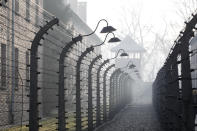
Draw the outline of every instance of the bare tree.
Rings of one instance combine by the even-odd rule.
[[[136,42],[142,46],[144,46],[145,42],[146,41],[144,41],[147,36],[151,31],[153,27],[150,23],[143,24],[145,23],[142,20],[141,11],[139,10],[137,11],[133,9],[129,8],[122,7],[122,15],[121,13],[122,19],[120,19],[121,23],[122,23],[123,29],[121,33],[125,36],[129,34]],[[140,7],[139,8],[140,10]]]
[[[193,14],[194,12],[197,8],[197,0],[174,0],[174,4],[176,5],[176,11],[178,16],[179,14],[180,18],[182,18],[183,20],[187,20],[190,15],[191,17],[192,12]]]
[[[163,18],[162,25],[162,30],[155,30],[154,26],[150,23],[144,21],[142,17],[142,7],[139,6],[137,9],[130,8],[129,5],[121,8],[121,16],[120,20],[122,24],[122,35],[125,36],[129,34],[137,43],[144,47],[147,51],[144,56],[143,58],[142,65],[145,67],[140,70],[145,71],[147,76],[145,77],[151,80],[155,77],[151,76],[156,73],[158,69],[162,66],[164,61],[168,54],[171,47],[179,32],[183,26],[183,21],[186,21],[191,14],[196,10],[197,6],[197,0],[171,0],[172,4],[174,4],[174,6],[175,12],[171,12],[178,15],[181,18],[174,21],[168,21]],[[158,59],[158,56],[162,56],[162,59]],[[157,63],[157,65],[154,64]]]
[[[157,64],[154,63],[160,63],[161,59],[156,59],[158,58],[158,54],[165,56],[164,57],[168,54],[171,44],[170,40],[168,40],[169,30],[169,26],[164,20],[165,24],[164,30],[159,31],[161,32],[157,32],[154,30],[154,26],[150,23],[146,22],[143,21],[141,14],[140,7],[137,11],[133,9],[124,7],[123,9],[122,7],[122,15],[121,13],[122,18],[121,21],[123,26],[123,30],[122,32],[124,36],[128,35],[128,34],[139,44],[147,50],[147,51],[144,55],[142,62],[143,67],[141,68],[142,72],[146,72],[146,74],[142,75],[146,77],[145,79],[149,81],[153,81],[156,75],[157,70],[159,70],[159,69],[162,64],[155,65]]]

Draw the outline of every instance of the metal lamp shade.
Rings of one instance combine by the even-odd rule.
[[[117,30],[113,27],[111,26],[107,26],[103,28],[100,33],[109,33]]]
[[[122,57],[127,56],[129,55],[126,53],[122,53],[120,56]]]
[[[120,42],[121,40],[119,38],[115,37],[113,38],[112,38],[107,42],[111,43],[116,42]]]
[[[129,69],[132,69],[136,67],[134,64],[131,64],[129,67]]]

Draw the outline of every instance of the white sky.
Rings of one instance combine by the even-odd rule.
[[[130,14],[127,10],[138,12],[141,14],[141,20],[146,24],[150,24],[155,27],[154,28],[154,32],[158,32],[163,29],[163,31],[165,27],[165,23],[164,21],[175,23],[178,21],[182,24],[184,22],[179,20],[180,19],[176,12],[177,8],[175,8],[175,2],[180,1],[178,0],[78,0],[81,1],[86,1],[87,3],[87,24],[93,29],[94,29],[98,21],[103,18],[108,20],[109,24],[116,28],[117,29],[116,34],[121,34],[121,31],[126,31],[124,26],[122,22],[123,18],[123,16],[127,16],[128,17],[128,21],[131,21]],[[98,36],[102,36],[99,33],[100,28],[97,32]],[[101,29],[103,27],[105,23],[102,24],[100,26]],[[175,39],[176,36],[170,36]],[[151,37],[148,39],[152,39]]]
[[[78,0],[81,1],[86,1],[87,3],[87,24],[93,29],[94,29],[98,21],[103,18],[108,20],[109,24],[114,26],[117,30],[116,34],[119,34],[126,29],[124,25],[122,25],[123,15],[129,17],[130,17],[128,10],[132,11],[133,10],[136,12],[141,12],[141,18],[144,23],[149,23],[154,26],[155,30],[155,32],[159,32],[160,30],[165,28],[165,25],[164,20],[168,22],[170,22],[169,21],[173,23],[178,21],[179,17],[178,17],[176,12],[177,8],[175,8],[175,2],[180,1],[178,0]],[[105,25],[100,25],[100,29],[103,26]],[[99,37],[101,34],[97,33]],[[173,35],[172,38],[176,39]],[[178,23],[183,23],[182,21]],[[151,39],[153,38],[148,38]]]
[[[176,15],[176,11],[174,7],[175,5],[174,1],[177,1],[175,0],[78,0],[81,1],[86,1],[88,2],[87,11],[87,22],[90,27],[93,28],[95,27],[97,22],[101,19],[104,18],[108,20],[110,24],[111,24],[115,27],[120,30],[122,26],[120,20],[123,14],[124,7],[125,8],[131,8],[131,10],[134,10],[141,11],[142,17],[144,21],[144,22],[148,22],[153,24],[157,26],[158,28],[161,27],[161,24],[164,19],[168,21],[168,20],[172,21],[177,20]]]

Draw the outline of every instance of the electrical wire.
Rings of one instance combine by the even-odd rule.
[[[14,21],[15,24],[19,27],[22,32],[30,32],[32,36],[35,35],[39,28],[40,27],[46,24],[46,20],[47,21],[54,18],[55,17],[51,14],[47,12],[47,16],[46,17],[44,16],[46,11],[44,10],[38,5],[34,3],[34,5],[29,5],[37,11],[32,11],[29,9],[31,12],[30,17],[33,18],[34,16],[38,16],[40,18],[38,23],[40,23],[40,25],[37,24],[32,21],[28,22],[33,26],[32,28],[28,28],[28,26],[25,26],[18,21]],[[71,38],[74,36],[66,29],[66,25],[64,25],[60,20],[60,27],[56,26],[54,27],[56,31],[50,32],[49,31],[48,38],[46,35],[45,40],[45,41],[49,43],[50,45],[46,45],[42,45],[43,47],[49,50],[57,53],[57,57],[60,53],[60,52],[50,47],[52,45],[61,49],[62,49],[66,42],[55,36],[54,36],[53,32],[60,32],[60,33],[63,37],[64,35],[69,38]],[[83,42],[75,46],[69,54],[66,59],[72,60],[72,65],[69,61],[65,61],[64,65],[73,67],[72,73],[69,73],[65,72],[65,75],[72,75],[72,78],[67,80],[72,80],[72,87],[75,88],[75,70],[76,62],[78,58],[84,50],[88,47],[87,43]],[[31,45],[32,39],[27,33],[24,34],[15,29],[14,31],[15,33],[15,37],[24,43],[20,45],[20,42],[15,42],[15,46],[16,45],[20,48],[19,53],[24,56],[26,52],[23,50],[30,48],[23,45],[25,42],[25,45]],[[87,56],[83,61],[81,64],[81,70],[85,71],[86,73],[85,77],[82,77],[83,83],[80,85],[87,88],[87,68],[92,59],[92,56],[96,56],[99,55],[95,52],[91,52],[93,53]],[[26,68],[19,67],[18,73],[19,77],[20,78],[16,78],[21,80],[21,86],[20,84],[18,85],[22,87],[22,94],[15,94],[18,95],[22,95],[21,104],[22,111],[21,116],[21,129],[22,131],[24,104],[28,104],[28,102],[24,101],[24,90],[23,88],[27,86],[24,86],[23,80],[24,80],[28,81],[25,79],[21,79],[23,78],[19,72],[19,70],[26,71]],[[49,68],[40,68],[39,66],[38,70],[40,70],[41,74],[44,74],[48,76],[56,76],[57,78],[57,71],[53,70]],[[38,55],[43,56],[49,59],[53,60],[57,60],[56,56],[42,53],[38,51]],[[39,79],[38,83],[46,83],[52,86],[53,85],[57,85],[57,83],[53,81],[50,82],[46,81],[40,81]],[[12,62],[17,62],[21,65],[26,65],[27,67],[27,64],[22,61],[7,59],[5,60]],[[3,23],[0,23],[3,26],[9,29],[9,30],[13,29],[11,27],[7,26]],[[100,67],[100,62],[99,62],[95,64],[93,68],[96,69],[99,65]],[[25,17],[20,14],[16,15],[24,20],[25,20]],[[13,12],[11,13],[17,13],[9,7],[6,8],[11,11]],[[46,89],[55,89],[57,88],[43,87],[41,88]],[[25,8],[24,3],[20,5],[20,6],[24,7],[23,9],[26,9]],[[7,21],[12,22],[13,22],[11,19],[7,18]],[[97,77],[93,77],[93,81],[95,82]],[[4,37],[4,40],[11,42],[13,41],[9,40],[6,40]],[[6,76],[7,78],[11,78],[11,76]],[[11,66],[6,64],[6,66],[11,67],[13,66]],[[72,52],[77,50],[77,53]],[[6,18],[6,17],[0,14],[1,16]],[[42,15],[45,17],[40,17],[40,15]],[[85,91],[87,89],[82,89],[82,91],[84,90]],[[75,89],[71,89],[72,92]],[[47,101],[51,103],[53,101]],[[65,66],[66,70],[67,72],[67,66],[66,68]],[[47,72],[42,72],[42,71],[46,71]],[[39,11],[42,10],[43,12]],[[45,18],[48,17],[48,19]],[[0,59],[3,60],[3,58]]]

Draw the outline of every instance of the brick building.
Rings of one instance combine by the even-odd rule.
[[[19,123],[22,114],[22,110],[28,110],[28,99],[27,95],[29,91],[29,67],[28,67],[30,60],[29,55],[30,57],[29,49],[31,45],[31,40],[36,35],[32,32],[36,32],[39,28],[35,25],[39,22],[40,17],[43,17],[37,15],[41,10],[40,6],[42,6],[42,0],[27,0],[28,1],[22,0],[12,0],[14,1],[9,0],[6,4],[0,7],[0,38],[1,50],[0,48],[1,54],[1,71],[0,69],[1,74],[0,99],[0,125],[3,127],[10,124],[14,124]],[[23,112],[23,119],[25,122],[28,118],[27,112]],[[23,108],[22,105],[22,97],[23,99]],[[23,88],[23,93],[22,91]]]
[[[0,73],[0,129],[5,128],[11,125],[18,125],[22,121],[26,123],[28,122],[29,99],[28,97],[29,91],[30,67],[29,69],[30,59],[30,53],[31,43],[35,36],[35,34],[40,30],[40,25],[44,25],[46,17],[45,12],[51,12],[48,14],[54,14],[54,16],[59,18],[65,24],[68,35],[76,36],[80,33],[81,34],[87,34],[93,32],[80,17],[71,8],[64,4],[61,4],[62,0],[57,1],[51,0],[41,1],[43,0],[12,0],[16,2],[14,2],[13,4],[11,0],[6,3],[6,5],[0,6],[0,52],[1,50],[0,57],[1,64]],[[39,86],[42,88],[39,92],[39,100],[42,104],[39,108],[39,116],[44,117],[51,117],[57,114],[57,92],[58,88],[57,85],[48,84],[52,81],[55,82],[59,81],[57,75],[49,75],[49,68],[58,71],[58,64],[57,59],[49,59],[49,57],[60,57],[54,55],[53,49],[61,53],[61,49],[54,46],[50,46],[51,50],[44,47],[48,45],[49,40],[42,41],[43,47],[39,51],[41,59],[39,62],[39,71],[41,70],[42,73],[39,78]],[[90,37],[84,39],[82,43],[75,47],[75,49],[68,59],[66,64],[75,64],[77,63],[71,59],[77,60],[77,56],[79,56],[85,49],[91,45],[101,43],[101,41],[95,34]],[[74,104],[75,99],[72,95],[70,96],[74,87],[73,83],[75,71],[74,66],[69,66],[66,73],[70,72],[71,75],[67,75],[70,79],[65,81],[66,86],[69,90],[65,94],[69,102],[68,103],[67,110],[74,110]],[[88,61],[92,60],[96,55],[100,53],[100,48],[97,48],[93,54],[88,55]],[[65,44],[71,40],[71,37],[64,36],[63,41],[64,39]],[[55,32],[56,33],[50,33],[55,37],[63,34]],[[87,70],[88,66],[86,65],[82,65],[82,70]],[[82,94],[85,98],[87,90],[84,90]],[[82,74],[83,77],[87,77],[87,71]],[[48,40],[53,39],[49,36],[46,36]],[[87,104],[83,103],[82,105],[86,106]],[[85,63],[89,65],[89,62]],[[84,88],[88,88],[85,85]],[[45,55],[48,54],[48,57]],[[57,7],[60,6],[61,8]]]

